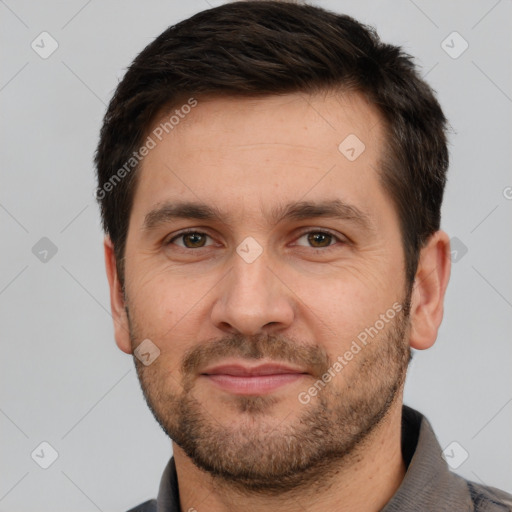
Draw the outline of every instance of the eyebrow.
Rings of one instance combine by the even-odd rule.
[[[375,225],[370,216],[354,205],[349,204],[341,200],[337,199],[329,201],[318,202],[304,201],[292,202],[272,209],[267,219],[272,224],[277,224],[286,220],[305,220],[318,217],[338,219],[352,222],[367,231],[375,231]],[[162,225],[178,219],[192,219],[212,221],[227,223],[229,216],[214,206],[202,203],[190,201],[174,201],[162,203],[146,214],[143,222],[142,231],[149,232]]]

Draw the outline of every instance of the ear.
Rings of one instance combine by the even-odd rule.
[[[114,323],[114,330],[116,342],[119,349],[128,354],[132,353],[131,343],[129,335],[129,329],[128,318],[126,313],[123,292],[118,276],[114,247],[109,237],[105,235],[104,242],[104,247],[106,271],[110,289],[111,310]]]
[[[451,267],[450,241],[448,235],[443,231],[439,230],[430,237],[427,244],[421,250],[411,298],[411,319],[410,342],[411,347],[418,350],[430,348],[435,343],[444,312],[444,298],[450,275]]]

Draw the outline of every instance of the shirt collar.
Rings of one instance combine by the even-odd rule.
[[[407,466],[406,474],[399,488],[381,512],[396,512],[406,510],[473,510],[471,497],[465,480],[450,471],[448,466],[442,455],[442,450],[428,420],[420,413],[409,407],[404,405],[402,412],[402,453]],[[409,452],[410,462],[406,459]]]

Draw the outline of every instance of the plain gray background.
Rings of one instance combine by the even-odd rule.
[[[0,80],[2,185],[0,189],[1,253],[0,284],[1,367],[0,410],[0,511],[123,511],[156,495],[161,473],[171,453],[171,444],[145,405],[131,358],[117,349],[113,336],[98,210],[92,194],[95,186],[92,159],[104,110],[131,59],[166,27],[221,1],[52,1],[0,0],[1,70]],[[465,477],[512,492],[512,343],[512,236],[511,114],[512,110],[511,43],[512,2],[504,0],[436,2],[421,0],[354,2],[328,0],[313,3],[347,14],[376,27],[383,40],[404,46],[413,56],[436,91],[451,125],[451,165],[443,209],[442,228],[457,239],[444,319],[435,347],[415,355],[406,384],[405,402],[423,412],[431,421],[443,448],[456,441],[454,457],[461,461],[465,450],[469,456],[456,470]],[[58,49],[44,60],[30,45],[45,30],[58,42]],[[47,469],[42,469],[30,455],[46,441],[58,452],[58,459]],[[48,244],[49,238],[57,252],[40,253]]]

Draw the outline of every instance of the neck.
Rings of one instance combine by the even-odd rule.
[[[311,486],[284,493],[280,496],[245,492],[232,488],[228,484],[218,481],[209,474],[196,467],[180,447],[173,443],[173,450],[179,485],[181,511],[207,510],[211,512],[226,512],[234,510],[244,510],[244,512],[257,512],[271,510],[280,510],[288,512],[318,512],[328,510],[346,511],[361,510],[372,512],[381,510],[392,497],[400,485],[405,475],[406,470],[401,451],[401,418],[402,408],[401,397],[397,400],[381,423],[350,456],[336,462],[336,467],[318,479],[313,479]]]

